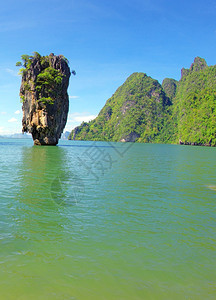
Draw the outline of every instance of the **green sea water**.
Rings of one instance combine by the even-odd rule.
[[[216,277],[215,249],[216,241],[215,211],[216,197],[216,148],[171,145],[65,141],[61,141],[57,147],[34,146],[31,140],[0,139],[0,300],[44,300],[66,299],[87,300],[190,299],[216,299],[215,281]]]

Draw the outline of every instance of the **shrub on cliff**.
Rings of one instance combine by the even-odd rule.
[[[60,86],[62,82],[63,75],[60,70],[55,69],[52,65],[51,60],[52,55],[46,56],[41,56],[38,52],[34,52],[34,56],[26,55],[21,55],[22,62],[17,62],[15,66],[22,67],[20,70],[20,75],[25,77],[29,69],[34,66],[36,61],[40,66],[41,71],[37,76],[36,80],[32,84],[32,89],[29,83],[25,83],[23,93],[26,90],[35,90],[39,93],[39,98],[38,100],[45,104],[53,104],[54,102]],[[20,96],[22,103],[24,98],[22,93]],[[63,56],[62,57],[68,64],[68,60]]]

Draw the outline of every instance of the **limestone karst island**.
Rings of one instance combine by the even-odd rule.
[[[23,104],[22,109],[23,110],[22,131],[31,133],[34,141],[34,145],[54,145],[58,144],[59,139],[66,125],[69,107],[69,99],[67,91],[69,83],[69,79],[71,74],[67,59],[63,55],[56,56],[52,53],[48,56],[41,56],[39,53],[35,52],[33,56],[25,55],[22,56],[23,63],[19,62],[18,61],[17,66],[22,66],[20,72],[22,76],[22,81],[20,91],[20,97]]]
[[[165,78],[161,84],[144,73],[133,73],[106,103],[96,118],[88,123],[84,122],[73,130],[68,139],[79,140],[89,140],[155,143],[168,143],[192,145],[197,145],[216,146],[216,66],[208,66],[203,58],[196,57],[189,69],[182,68],[181,73],[181,78],[179,81],[169,78]]]

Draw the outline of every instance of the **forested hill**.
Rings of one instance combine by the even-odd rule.
[[[76,127],[70,134],[69,139],[82,140],[90,140],[134,142],[173,143],[216,146],[216,66],[208,66],[203,58],[196,57],[190,69],[182,69],[180,82],[169,78],[164,79],[162,85],[156,80],[143,73],[133,73],[106,103],[96,118],[88,123],[83,122],[80,126]]]

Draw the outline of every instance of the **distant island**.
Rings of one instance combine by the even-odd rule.
[[[6,138],[15,139],[31,139],[31,135],[24,133],[25,134],[21,133],[14,133],[12,134],[8,134],[1,136],[0,137],[2,139],[8,139]]]
[[[96,118],[88,123],[84,122],[70,133],[69,140],[115,141],[126,142],[161,143],[177,143],[187,145],[195,145],[216,146],[216,66],[208,66],[204,58],[196,57],[190,68],[181,70],[181,79],[178,81],[168,78],[164,79],[162,85],[156,80],[148,76],[144,73],[133,73],[106,103]]]

